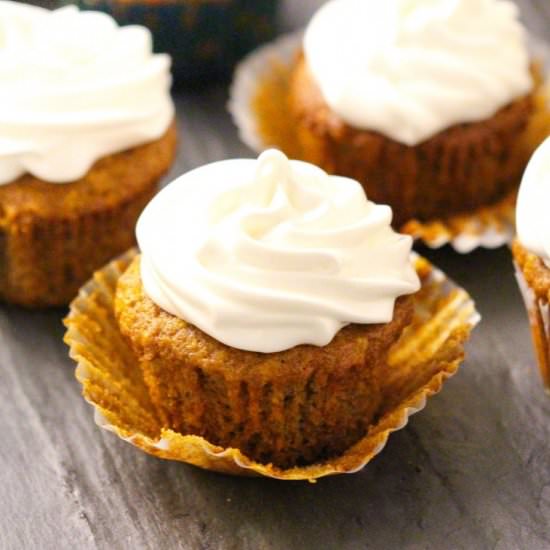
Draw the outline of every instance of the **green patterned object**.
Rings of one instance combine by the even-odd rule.
[[[173,57],[173,74],[178,85],[197,86],[229,75],[236,62],[244,55],[259,44],[272,38],[275,34],[276,12],[277,0],[176,0],[172,1],[152,0],[76,0],[72,2],[62,0],[61,5],[76,4],[82,9],[100,10],[109,13],[121,24],[139,24],[148,27],[154,34],[155,52],[168,52]]]

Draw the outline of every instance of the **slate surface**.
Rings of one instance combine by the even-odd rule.
[[[0,307],[0,549],[309,549],[545,549],[550,548],[550,399],[542,392],[534,362],[527,323],[507,250],[478,251],[465,259],[446,249],[435,252],[420,250],[472,293],[485,320],[475,331],[464,367],[406,428],[392,436],[384,452],[359,474],[325,479],[315,485],[228,477],[149,457],[93,425],[92,409],[82,400],[62,338],[64,311],[29,312],[7,306]],[[174,175],[204,163],[228,157],[251,155],[239,142],[225,110],[225,90],[219,89],[176,98],[183,136]],[[550,1],[523,0],[522,10],[529,27],[536,33],[550,39]],[[295,16],[291,5],[286,16]]]

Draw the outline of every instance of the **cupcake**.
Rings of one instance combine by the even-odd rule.
[[[411,321],[413,308],[409,295],[419,289],[419,280],[410,262],[411,238],[396,234],[390,227],[391,209],[368,202],[360,185],[351,180],[330,176],[312,165],[290,161],[279,151],[269,150],[257,160],[227,160],[192,171],[164,190],[147,206],[136,227],[142,257],[136,258],[119,281],[114,308],[119,326],[139,360],[153,402],[163,424],[178,432],[199,435],[219,446],[237,448],[256,461],[285,467],[307,464],[339,454],[363,436],[379,410],[387,352]]]
[[[255,149],[275,145],[292,156],[316,164],[331,173],[347,176],[362,182],[371,200],[392,206],[395,226],[422,239],[432,247],[464,236],[482,244],[488,234],[497,232],[504,239],[508,238],[516,189],[530,154],[550,131],[550,117],[540,69],[527,50],[524,30],[518,19],[518,10],[511,2],[498,0],[458,0],[370,2],[359,0],[330,0],[315,14],[301,39],[285,38],[258,52],[243,63],[236,73],[230,108],[244,140]]]
[[[530,321],[533,341],[545,389],[550,392],[550,315],[549,311],[550,291],[550,218],[547,211],[550,195],[550,137],[539,148],[530,161],[523,178],[518,196],[516,220],[517,226],[517,237],[512,248],[519,285],[524,298]]]
[[[119,27],[110,16],[94,12],[79,12],[74,6],[52,11],[13,2],[0,2],[1,57],[0,158],[0,300],[31,307],[67,304],[96,268],[134,244],[134,225],[141,211],[156,191],[159,181],[173,162],[176,145],[173,104],[170,97],[170,58],[165,55],[153,55],[150,32],[139,26]]]
[[[455,373],[464,355],[464,344],[479,318],[470,297],[423,259],[411,256],[412,239],[391,229],[391,208],[369,202],[359,182],[331,175],[308,163],[290,160],[278,150],[267,150],[256,160],[230,160],[210,164],[189,172],[161,191],[146,207],[136,226],[141,255],[133,250],[98,271],[71,305],[65,339],[78,366],[76,372],[86,399],[94,405],[96,423],[151,454],[226,473],[246,475],[253,473],[284,479],[314,479],[331,474],[357,471],[382,449],[390,433],[405,426],[409,415],[423,408],[427,397],[440,389],[444,380]]]
[[[458,0],[375,2],[356,0],[332,0],[318,11],[306,29],[302,53],[296,61],[290,84],[290,101],[302,158],[315,163],[332,173],[339,173],[359,180],[367,188],[370,199],[392,205],[397,227],[414,218],[423,221],[471,211],[499,201],[516,188],[532,149],[523,139],[535,109],[535,98],[540,82],[540,74],[530,61],[517,8],[512,2],[496,0]]]

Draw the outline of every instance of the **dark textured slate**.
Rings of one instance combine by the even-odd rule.
[[[149,457],[94,426],[91,408],[83,400],[63,343],[62,310],[35,313],[0,305],[0,549],[251,549],[468,549],[550,549],[550,400],[542,391],[534,362],[527,321],[513,275],[509,252],[504,248],[497,251],[478,251],[466,259],[446,249],[434,252],[420,251],[473,293],[484,319],[474,334],[465,366],[406,428],[392,436],[384,452],[359,474],[322,480],[315,485],[228,477]],[[218,90],[178,98],[182,137],[175,175],[206,162],[233,156],[251,155],[239,142],[225,110],[226,92]],[[550,13],[546,2],[524,2],[524,16],[535,32],[550,39]]]

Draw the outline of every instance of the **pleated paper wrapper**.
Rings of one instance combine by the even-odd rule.
[[[514,262],[516,278],[522,295],[529,319],[533,342],[541,376],[544,386],[546,392],[550,395],[550,308],[548,302],[542,300],[536,296],[534,291],[529,286],[519,266]]]
[[[70,356],[77,362],[76,375],[82,386],[83,396],[94,407],[96,424],[150,454],[165,459],[185,462],[206,469],[233,475],[257,475],[286,480],[315,480],[323,476],[357,472],[382,450],[391,432],[401,429],[406,425],[410,416],[424,408],[428,397],[440,391],[444,382],[456,372],[464,356],[464,347],[472,329],[480,318],[469,295],[421,257],[415,257],[416,267],[422,281],[422,288],[415,296],[415,310],[413,321],[390,351],[384,401],[377,421],[363,438],[341,455],[322,462],[306,466],[281,469],[269,464],[254,462],[237,449],[219,447],[198,436],[177,433],[161,425],[150,400],[137,359],[119,331],[113,309],[117,281],[138,251],[132,250],[96,273],[91,281],[83,287],[71,306],[65,322],[67,329],[65,340],[70,349]]]
[[[294,129],[289,122],[288,89],[293,63],[301,47],[303,31],[280,36],[277,40],[261,47],[244,59],[236,69],[230,92],[228,108],[239,131],[239,135],[245,144],[258,153],[269,147],[280,147],[292,158],[300,158],[300,150],[295,138]],[[468,253],[478,248],[497,248],[511,241],[515,233],[514,215],[516,195],[515,191],[495,204],[478,209],[471,213],[454,215],[447,218],[428,221],[410,220],[399,231],[409,234],[432,249],[449,244],[459,253]],[[546,107],[550,101],[550,87],[546,84],[536,99],[537,105],[526,134],[528,142],[533,143],[533,150],[550,132],[550,110]],[[550,46],[539,40],[532,39],[530,46],[534,58],[548,64],[550,60]]]

